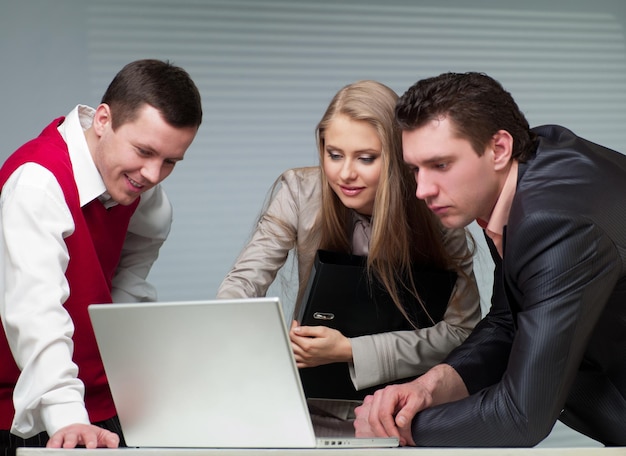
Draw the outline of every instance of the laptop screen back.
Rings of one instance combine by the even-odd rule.
[[[201,447],[272,448],[315,447],[315,438],[285,327],[280,303],[277,298],[257,298],[253,299],[194,302],[112,304],[91,305],[89,312],[127,444],[138,447]]]

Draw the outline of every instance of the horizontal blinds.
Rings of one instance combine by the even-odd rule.
[[[212,296],[247,238],[273,179],[286,168],[317,163],[313,130],[333,94],[344,84],[360,79],[377,79],[401,93],[418,79],[449,71],[484,71],[499,80],[513,94],[532,125],[557,122],[594,141],[626,151],[626,55],[623,29],[626,7],[619,2],[552,2],[552,9],[544,2],[477,2],[422,2],[390,0],[383,2],[332,1],[152,0],[112,0],[88,3],[88,57],[94,97],[98,97],[117,69],[134,58],[153,57],[169,59],[189,70],[202,92],[205,115],[201,131],[185,160],[164,184],[175,206],[175,227],[151,276],[163,299],[192,299]],[[269,292],[283,297],[288,316],[295,296],[294,274],[289,267]],[[595,445],[559,425],[544,446],[570,446]],[[482,295],[490,295],[490,259],[481,245],[477,267]]]
[[[201,131],[185,160],[165,183],[176,210],[176,226],[152,275],[163,298],[212,296],[249,234],[270,184],[284,168],[316,163],[313,129],[333,94],[342,86],[356,79],[378,79],[401,93],[418,79],[448,71],[484,71],[500,80],[513,94],[532,124],[559,123],[590,139],[621,150],[626,146],[626,56],[622,21],[624,8],[619,2],[597,2],[587,7],[581,2],[565,2],[569,7],[549,9],[544,3],[490,2],[424,2],[388,0],[383,4],[352,1],[156,0],[109,0],[105,2],[88,1],[87,48],[94,100],[98,98],[116,70],[129,60],[146,57],[167,58],[187,68],[202,91],[205,115]]]
[[[16,87],[4,104],[17,107],[35,84],[49,84],[36,108],[48,109],[46,101],[53,100],[60,81],[87,78],[92,100],[76,100],[96,104],[116,71],[130,60],[149,57],[168,59],[188,69],[202,92],[205,115],[200,132],[186,157],[164,184],[175,207],[175,225],[150,276],[163,300],[211,298],[248,237],[272,181],[286,168],[317,163],[313,130],[333,94],[345,84],[360,79],[377,79],[401,93],[418,79],[449,71],[483,71],[497,78],[513,94],[532,125],[559,122],[591,140],[625,152],[626,148],[626,58],[624,32],[626,5],[620,0],[501,1],[485,0],[388,0],[381,2],[346,0],[106,0],[58,0],[54,4],[41,0],[26,2],[7,4],[7,12],[29,22],[29,34],[18,33],[23,25],[2,14],[3,33],[13,29],[20,42],[3,39],[0,52],[11,62],[9,76],[20,70],[24,77],[9,79]],[[288,316],[295,292],[289,267],[283,280],[279,280],[269,293],[283,295]],[[490,294],[489,257],[482,246],[477,265],[482,294]],[[581,441],[559,431],[553,446],[581,446]],[[34,127],[21,120],[28,132],[23,138],[31,137]],[[21,65],[15,54],[27,46]],[[38,50],[53,49],[47,56]]]

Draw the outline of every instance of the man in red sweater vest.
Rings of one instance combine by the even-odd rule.
[[[116,75],[96,109],[79,104],[67,116],[56,119],[36,138],[23,145],[7,159],[0,171],[0,311],[2,330],[0,336],[0,447],[9,453],[21,446],[76,447],[118,447],[123,438],[87,312],[88,304],[105,302],[154,300],[156,296],[146,277],[171,226],[171,206],[159,183],[168,176],[194,139],[202,119],[201,99],[197,88],[185,70],[160,60],[139,60],[128,64]]]

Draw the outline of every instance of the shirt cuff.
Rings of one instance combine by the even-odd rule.
[[[42,419],[46,429],[50,437],[59,430],[64,427],[73,424],[90,424],[89,417],[83,402],[69,402],[69,403],[57,404],[42,407],[41,412]]]
[[[377,348],[372,337],[364,336],[350,338],[352,348],[353,362],[348,364],[351,378],[356,390],[359,390],[380,384],[381,382],[380,368],[378,364],[377,352]]]

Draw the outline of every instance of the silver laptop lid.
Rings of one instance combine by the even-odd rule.
[[[298,374],[293,358],[280,302],[277,298],[256,298],[250,299],[90,305],[89,312],[127,444],[138,447],[303,448],[315,446],[315,438]]]

